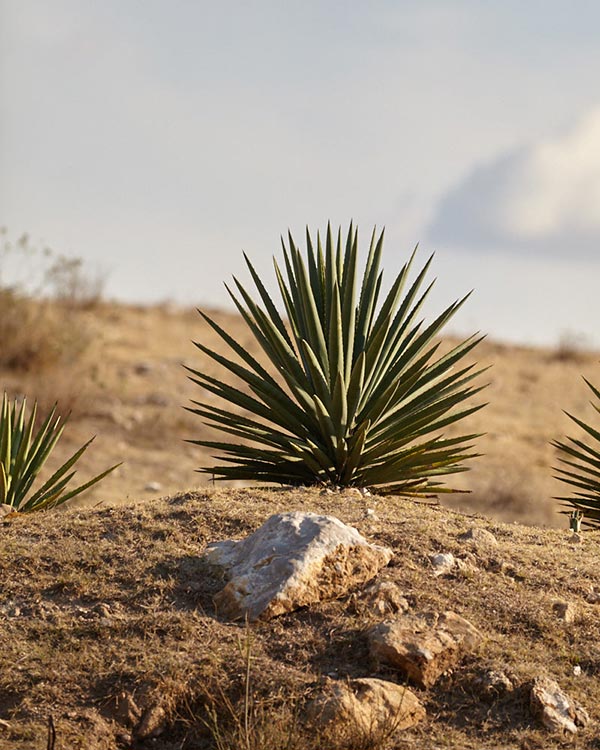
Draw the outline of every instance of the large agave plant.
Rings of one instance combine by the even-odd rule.
[[[479,409],[481,405],[463,407],[464,402],[481,389],[470,384],[477,374],[471,365],[452,369],[481,339],[475,335],[435,360],[438,344],[433,340],[466,298],[452,304],[427,326],[416,317],[432,285],[420,292],[431,257],[403,296],[414,254],[400,272],[382,301],[381,259],[384,234],[373,234],[362,280],[357,269],[358,246],[357,231],[351,224],[345,242],[328,227],[324,247],[318,234],[315,246],[307,229],[307,261],[289,235],[287,249],[282,238],[284,271],[273,261],[286,317],[278,310],[249,259],[244,256],[261,302],[234,278],[238,294],[228,291],[271,366],[268,370],[208,315],[200,313],[238,357],[235,361],[199,343],[195,346],[242,381],[239,389],[190,367],[192,381],[225,400],[225,407],[194,401],[191,409],[209,424],[245,442],[189,441],[218,450],[223,465],[199,469],[221,479],[239,479],[299,485],[325,484],[376,488],[378,492],[417,495],[449,490],[437,478],[464,470],[463,461],[474,456],[468,443],[478,435],[444,437],[443,429]],[[243,417],[230,410],[231,405],[244,409]]]
[[[584,515],[584,523],[600,526],[600,432],[573,415],[565,411],[569,418],[581,428],[594,442],[596,447],[587,444],[582,440],[567,436],[566,441],[553,441],[552,445],[559,450],[559,461],[562,465],[553,469],[557,472],[555,478],[575,489],[571,496],[561,496],[556,499],[580,512]],[[586,383],[596,398],[600,401],[600,391],[584,378]],[[592,402],[593,408],[600,414],[600,407]],[[561,511],[565,513],[570,511]]]
[[[36,491],[32,491],[32,486],[63,432],[66,422],[56,415],[56,406],[51,410],[36,431],[37,402],[28,417],[25,398],[18,406],[17,400],[11,402],[4,392],[0,416],[0,504],[8,505],[16,512],[24,513],[56,507],[79,494],[99,481],[116,468],[118,464],[101,473],[82,485],[67,491],[67,487],[76,472],[71,469],[93,440],[88,441],[48,478]]]

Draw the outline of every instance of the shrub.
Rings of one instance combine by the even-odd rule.
[[[554,498],[584,514],[584,522],[593,525],[600,525],[600,450],[596,447],[588,445],[579,439],[567,436],[566,441],[553,441],[552,445],[558,450],[559,461],[563,466],[554,467],[555,478],[575,489],[571,496],[561,496]],[[594,442],[596,446],[600,446],[600,432],[573,415],[565,412],[570,419],[580,427]],[[600,401],[600,392],[585,377],[584,380],[596,398]],[[591,401],[594,410],[600,413],[600,407]],[[571,515],[571,511],[560,511]]]
[[[58,254],[49,248],[38,248],[25,233],[15,242],[8,241],[5,229],[0,229],[0,339],[3,345],[0,354],[0,366],[15,371],[36,371],[62,362],[73,363],[88,346],[91,340],[91,333],[82,317],[73,315],[73,311],[89,308],[100,301],[104,280],[100,277],[92,278],[84,272],[82,260]]]
[[[245,391],[189,367],[192,381],[228,402],[247,411],[243,417],[208,403],[193,401],[191,411],[207,420],[207,424],[234,436],[259,445],[203,440],[189,441],[218,450],[224,465],[199,469],[220,479],[243,479],[298,485],[326,484],[376,488],[380,492],[416,495],[449,490],[437,478],[464,470],[463,461],[474,456],[468,443],[478,435],[443,437],[443,429],[482,407],[461,405],[481,389],[470,384],[479,373],[470,365],[452,369],[482,338],[474,335],[437,359],[433,358],[440,343],[433,340],[468,296],[450,305],[427,327],[416,317],[432,285],[420,291],[431,257],[403,297],[403,293],[415,252],[400,272],[380,305],[383,273],[379,270],[384,236],[373,234],[357,301],[358,232],[351,224],[344,247],[340,230],[335,241],[328,226],[324,249],[318,234],[316,248],[307,229],[307,263],[290,235],[287,249],[282,240],[285,271],[275,262],[275,271],[287,318],[287,325],[249,259],[245,260],[263,305],[258,304],[236,278],[237,296],[227,287],[231,297],[273,368],[269,372],[241,345],[206,314],[200,313],[244,364],[231,360],[199,343],[195,346],[239,379]]]
[[[19,405],[16,399],[12,403],[4,392],[0,417],[0,504],[10,505],[15,511],[25,513],[58,506],[92,486],[120,465],[113,466],[77,488],[67,491],[67,487],[76,472],[71,470],[94,438],[83,445],[33,493],[32,486],[62,434],[67,421],[56,416],[56,406],[51,410],[36,431],[37,403],[32,407],[31,414],[27,416],[25,398]]]

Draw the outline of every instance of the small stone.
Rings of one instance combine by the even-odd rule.
[[[591,604],[595,604],[600,603],[600,590],[595,586],[591,586],[588,594],[586,597],[586,601]]]
[[[9,514],[15,512],[15,510],[13,506],[8,504],[0,504],[0,519]]]
[[[152,364],[148,362],[137,362],[134,367],[134,372],[139,375],[146,375],[150,373],[154,368]]]
[[[379,581],[366,588],[360,597],[356,599],[357,608],[362,604],[377,614],[384,615],[395,614],[399,612],[407,612],[410,606],[398,585],[390,581]]]
[[[115,702],[114,717],[119,723],[124,725],[129,728],[133,727],[139,723],[141,716],[141,711],[131,694],[125,691],[121,691],[118,695]]]
[[[146,709],[141,720],[135,730],[134,735],[139,739],[149,739],[157,737],[166,729],[166,713],[163,707],[159,704],[155,704]]]
[[[513,690],[514,686],[512,681],[503,671],[488,669],[474,682],[479,692],[479,696],[481,700],[492,701]]]
[[[476,527],[471,527],[468,531],[458,536],[459,541],[470,543],[476,547],[491,547],[498,546],[498,542],[495,536],[487,530]]]
[[[446,575],[452,572],[456,567],[456,559],[452,553],[439,553],[430,557],[430,560],[434,568],[434,575],[437,576]]]
[[[553,611],[556,616],[567,624],[573,623],[577,614],[577,608],[573,603],[560,600],[553,603]]]
[[[580,665],[575,665],[573,668],[573,675],[575,676],[579,676],[582,674],[582,670]]]
[[[366,737],[370,737],[397,732],[413,726],[425,717],[425,709],[415,695],[405,687],[388,681],[372,678],[359,678],[346,682],[338,681],[328,684],[324,693],[308,706],[308,716],[315,722],[325,726],[335,724],[343,731],[348,729],[353,737],[357,731]]]
[[[547,677],[539,677],[534,680],[530,694],[530,708],[533,716],[552,732],[567,732],[574,734],[578,731],[578,727],[584,727],[589,721],[589,716],[584,708],[566,695],[555,681]]]
[[[395,619],[386,620],[370,629],[367,634],[370,650],[372,657],[398,670],[420,687],[425,688],[432,686],[440,676],[457,664],[463,653],[474,649],[481,641],[482,635],[472,624],[454,612],[448,611],[443,613],[429,612],[418,614],[405,614]]]
[[[98,614],[101,617],[109,618],[112,614],[111,607],[110,609],[109,605],[103,602],[100,602],[94,606],[94,612]]]
[[[158,482],[154,481],[153,481],[146,484],[144,489],[148,492],[158,492],[162,490],[162,484]]]

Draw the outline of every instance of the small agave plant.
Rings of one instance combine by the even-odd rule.
[[[559,461],[562,465],[553,469],[558,473],[554,477],[568,485],[574,490],[571,496],[561,496],[555,498],[568,507],[575,508],[575,511],[567,510],[561,512],[570,514],[571,518],[578,517],[580,522],[596,526],[600,526],[600,432],[572,414],[565,412],[569,418],[581,428],[593,440],[596,447],[587,444],[582,440],[567,436],[566,441],[553,441],[552,445],[558,450]],[[596,398],[600,401],[600,391],[584,378],[584,380]],[[591,401],[594,409],[600,414],[600,407]]]
[[[80,448],[37,489],[33,491],[32,486],[63,432],[66,422],[56,415],[56,404],[36,431],[37,406],[36,402],[27,417],[26,399],[19,404],[16,399],[12,403],[4,392],[0,417],[0,505],[9,506],[15,512],[24,513],[53,508],[74,497],[98,482],[121,464],[117,464],[75,489],[67,490],[67,486],[76,473],[72,468],[88,447],[93,438]]]
[[[305,260],[289,234],[287,248],[282,238],[284,271],[274,259],[276,277],[286,316],[279,311],[249,259],[244,256],[258,295],[252,294],[234,277],[238,295],[226,287],[239,311],[270,363],[268,369],[205,313],[199,313],[238,357],[233,360],[197,342],[196,347],[240,380],[240,389],[190,367],[192,381],[224,400],[224,407],[195,401],[189,410],[205,419],[208,424],[244,442],[189,441],[218,451],[222,465],[199,469],[219,479],[236,479],[308,486],[317,484],[374,489],[378,492],[417,496],[454,490],[443,486],[440,477],[465,470],[462,462],[475,456],[469,442],[478,435],[444,437],[443,430],[483,406],[462,404],[482,388],[471,385],[478,372],[470,365],[453,369],[482,339],[475,335],[436,360],[436,336],[468,296],[452,304],[427,326],[416,318],[432,284],[420,292],[431,257],[404,294],[415,253],[411,256],[382,300],[381,260],[384,235],[373,232],[364,274],[358,278],[358,232],[351,224],[344,244],[339,230],[335,240],[328,225],[324,246],[318,234],[314,243],[307,229],[307,256]],[[243,416],[230,410],[231,404],[244,410]]]

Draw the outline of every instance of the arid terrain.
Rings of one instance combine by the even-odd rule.
[[[38,399],[45,409],[57,399],[62,410],[74,412],[55,454],[58,461],[93,435],[98,436],[79,464],[77,481],[123,460],[123,465],[79,501],[90,505],[132,502],[210,485],[211,477],[194,471],[212,464],[209,452],[184,441],[207,436],[208,432],[201,419],[185,410],[191,399],[201,400],[214,398],[188,380],[183,364],[221,377],[223,372],[191,343],[196,340],[218,349],[223,344],[195,310],[184,310],[168,305],[143,308],[104,303],[92,309],[72,312],[91,343],[82,355],[67,363],[60,362],[39,372],[1,371],[4,389]],[[453,430],[468,433],[486,433],[476,444],[483,456],[470,462],[471,470],[452,479],[452,485],[472,493],[441,498],[453,507],[477,511],[501,520],[564,527],[566,519],[558,514],[552,497],[564,491],[551,472],[557,457],[549,442],[578,430],[563,413],[563,409],[593,422],[594,414],[582,376],[600,383],[600,354],[564,345],[554,350],[511,346],[485,339],[474,351],[473,358],[482,366],[491,368],[480,379],[490,384],[479,400],[489,404]],[[215,319],[249,350],[255,350],[254,340],[240,317],[230,313],[214,312]]]
[[[562,490],[551,474],[556,453],[548,441],[575,433],[562,408],[594,421],[582,374],[599,383],[599,354],[565,346],[553,351],[484,341],[476,351],[476,361],[491,368],[481,377],[490,384],[481,396],[490,404],[471,417],[459,431],[487,433],[477,442],[481,456],[454,482],[471,493],[445,497],[442,505],[340,491],[214,486],[209,475],[194,473],[198,466],[210,466],[210,455],[186,441],[208,434],[200,419],[184,410],[191,400],[209,397],[187,379],[183,365],[217,371],[192,344],[193,339],[217,347],[216,338],[196,312],[166,305],[146,308],[103,303],[74,313],[73,322],[91,343],[80,356],[34,371],[2,370],[3,386],[11,394],[24,393],[46,410],[57,398],[61,409],[73,413],[53,460],[56,466],[93,434],[97,437],[79,464],[80,482],[119,461],[123,465],[69,508],[7,518],[0,531],[0,750],[105,750],[135,748],[198,750],[372,750],[495,749],[597,748],[600,662],[598,603],[599,532],[586,529],[576,542],[551,497]],[[376,615],[361,603],[362,590],[252,626],[221,621],[211,598],[224,584],[201,559],[208,542],[245,536],[273,513],[291,508],[329,513],[356,527],[369,540],[392,548],[395,557],[379,577],[396,585],[414,610],[454,610],[484,634],[484,642],[432,687],[417,691],[428,717],[412,729],[384,737],[326,735],[305,723],[304,707],[326,678],[343,679],[367,675],[398,679],[368,657],[365,634]],[[531,682],[541,674],[552,678],[590,713],[590,723],[572,738],[547,732],[531,715],[528,704]],[[490,700],[481,700],[480,680],[490,669],[509,674],[513,689]],[[492,532],[499,544],[492,550],[466,548],[458,537],[473,527]],[[239,319],[231,313],[214,312],[215,318],[249,349],[254,343]],[[443,551],[469,564],[447,575],[435,576],[430,557]],[[568,622],[557,617],[556,602],[570,603],[575,614]],[[153,723],[155,732],[142,733],[143,721]],[[47,728],[51,717],[56,739]]]

